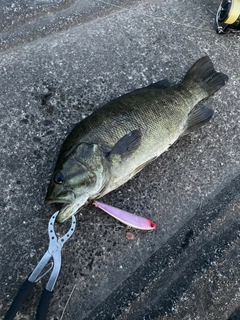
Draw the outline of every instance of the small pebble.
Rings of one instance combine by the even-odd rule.
[[[127,232],[126,235],[126,239],[129,240],[135,240],[136,239],[135,235],[130,232]]]

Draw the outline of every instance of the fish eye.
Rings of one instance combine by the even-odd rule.
[[[54,178],[54,182],[58,184],[62,184],[64,181],[64,176],[62,172],[59,172],[55,174]]]

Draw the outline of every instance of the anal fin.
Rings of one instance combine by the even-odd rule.
[[[185,135],[199,128],[207,123],[212,117],[214,113],[214,111],[210,108],[203,106],[195,108],[189,113],[186,125],[186,129],[185,129],[183,134],[181,135]]]

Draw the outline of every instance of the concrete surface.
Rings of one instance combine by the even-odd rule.
[[[41,258],[48,246],[47,222],[56,207],[42,205],[47,186],[61,142],[74,124],[108,101],[122,94],[164,78],[176,83],[198,58],[207,54],[213,59],[216,69],[229,75],[228,85],[204,103],[215,109],[215,116],[207,126],[177,142],[170,150],[126,184],[103,198],[104,202],[152,219],[158,226],[154,232],[137,231],[127,227],[93,207],[86,208],[77,215],[77,228],[73,237],[63,249],[61,273],[56,284],[48,319],[96,319],[227,320],[240,319],[240,248],[240,172],[240,121],[239,102],[240,98],[239,59],[240,42],[238,35],[218,36],[213,29],[214,17],[220,1],[174,0],[160,1],[81,1],[25,1],[2,1],[0,11],[1,38],[0,81],[1,145],[1,200],[0,317],[3,317],[19,287]],[[37,301],[48,276],[38,283],[15,319],[34,319]],[[126,239],[126,231],[132,232],[137,239],[131,241]],[[59,228],[60,235],[69,227],[67,223]]]

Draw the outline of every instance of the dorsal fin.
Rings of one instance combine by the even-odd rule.
[[[157,82],[151,84],[146,87],[146,88],[153,89],[165,89],[171,87],[171,84],[168,79],[164,79],[162,80],[161,80]]]

